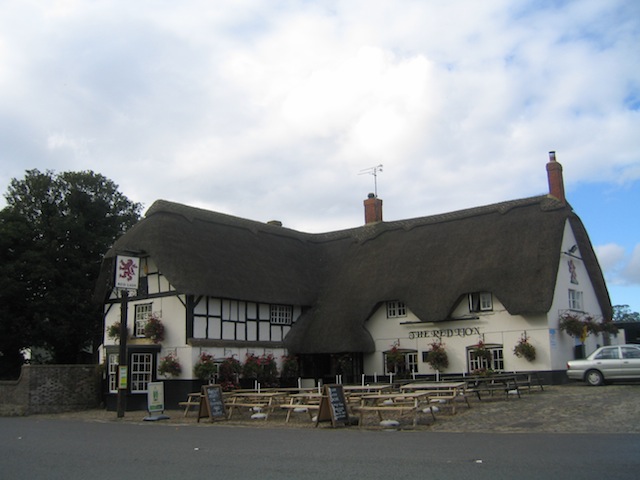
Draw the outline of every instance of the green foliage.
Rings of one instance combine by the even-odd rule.
[[[524,333],[514,348],[513,353],[519,358],[524,358],[531,362],[535,360],[536,356],[536,350],[534,346],[529,342],[529,337]]]
[[[214,361],[213,357],[209,354],[204,352],[200,354],[198,362],[194,365],[193,370],[194,376],[199,379],[207,381],[212,379],[212,378],[217,372],[217,366]]]
[[[176,377],[180,375],[181,371],[181,366],[175,354],[170,352],[168,355],[160,359],[160,362],[158,368],[158,373],[165,376]]]
[[[28,170],[23,180],[12,179],[5,197],[8,205],[0,213],[0,353],[0,373],[5,358],[26,347],[38,347],[48,351],[55,363],[75,363],[81,359],[82,352],[97,346],[102,332],[100,306],[91,300],[103,256],[117,238],[139,220],[141,205],[130,201],[117,190],[117,185],[101,175],[90,171],[54,173]]]
[[[218,382],[224,391],[229,391],[238,387],[238,379],[242,369],[241,363],[235,357],[228,357],[219,365],[218,372]]]
[[[281,376],[284,378],[293,378],[298,377],[299,373],[299,367],[298,360],[297,356],[293,355],[282,356],[282,369]]]
[[[161,321],[159,317],[156,313],[152,313],[149,318],[145,325],[145,337],[151,339],[155,344],[162,342],[164,339],[164,326]]]
[[[589,315],[570,312],[561,315],[559,323],[559,329],[572,337],[579,339],[583,344],[588,335],[592,334],[596,335],[603,332],[610,334],[617,335],[618,331],[617,325],[613,322],[608,321],[602,322],[597,321]]]
[[[441,371],[445,370],[449,365],[448,356],[444,347],[444,344],[440,342],[433,342],[430,347],[430,349],[427,354],[427,361],[434,370]]]
[[[629,305],[614,305],[613,308],[613,322],[640,322],[640,313],[636,312],[632,312]]]
[[[245,362],[243,366],[242,373],[244,378],[257,380],[262,385],[266,387],[271,386],[276,386],[277,382],[278,372],[276,362],[272,355],[263,355],[259,357],[253,354],[247,354]]]

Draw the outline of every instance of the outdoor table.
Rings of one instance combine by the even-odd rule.
[[[296,413],[299,409],[301,413],[308,413],[311,419],[313,419],[313,413],[319,410],[320,401],[322,397],[322,393],[312,392],[307,392],[297,393],[288,395],[289,403],[279,405],[281,408],[287,410],[285,423],[288,423],[290,419],[291,413]]]
[[[184,417],[186,417],[192,406],[199,407],[200,403],[201,393],[199,392],[195,392],[193,393],[189,393],[186,401],[180,402],[179,401],[179,405],[185,407],[184,413]]]
[[[248,408],[265,414],[264,419],[267,420],[269,413],[272,413],[275,406],[277,397],[282,396],[282,393],[274,392],[267,392],[245,391],[240,392],[234,391],[228,396],[228,402],[224,401],[229,411],[228,418],[231,420],[234,410],[242,408]],[[266,412],[261,411],[266,408]]]
[[[363,426],[363,419],[366,412],[376,412],[380,421],[383,421],[383,412],[398,412],[401,416],[408,413],[412,415],[413,421],[413,426],[417,426],[418,416],[421,413],[430,413],[435,422],[435,415],[433,410],[429,405],[429,392],[419,391],[414,392],[374,394],[361,395],[361,405],[353,408],[359,415],[359,425]],[[428,410],[425,409],[428,405]]]
[[[424,391],[430,394],[432,402],[446,403],[452,407],[452,414],[456,414],[456,400],[462,398],[470,409],[470,405],[466,391],[467,382],[417,382],[404,385],[400,387],[400,391]]]

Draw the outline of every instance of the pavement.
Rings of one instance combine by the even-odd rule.
[[[455,416],[444,409],[437,413],[435,422],[427,415],[422,416],[417,427],[411,427],[411,421],[401,420],[400,430],[420,430],[438,432],[538,433],[640,433],[640,383],[615,384],[599,387],[590,387],[578,382],[564,385],[545,386],[543,392],[536,388],[529,393],[523,392],[520,397],[499,395],[480,401],[474,397],[470,397],[470,409],[463,403],[458,404]],[[71,419],[95,422],[119,422],[152,424],[165,424],[179,426],[220,427],[313,428],[316,424],[305,414],[293,415],[289,423],[284,423],[285,412],[276,411],[266,420],[252,420],[249,413],[234,416],[233,420],[217,420],[212,422],[207,418],[202,418],[199,423],[194,409],[185,417],[182,410],[165,411],[170,419],[153,422],[144,421],[147,412],[126,412],[124,418],[117,418],[116,412],[101,410],[87,410],[83,411],[55,414],[37,415],[43,418]],[[374,416],[369,416],[364,428],[371,429],[382,429]],[[330,423],[322,422],[320,428],[330,427]]]

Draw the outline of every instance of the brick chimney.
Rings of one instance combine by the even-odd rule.
[[[556,161],[556,156],[555,151],[549,151],[549,161],[546,166],[548,176],[549,194],[559,200],[562,204],[566,204],[563,177],[563,169],[561,164]]]
[[[369,193],[368,198],[364,200],[365,214],[365,224],[380,222],[383,220],[382,215],[382,200],[376,197],[373,193]]]

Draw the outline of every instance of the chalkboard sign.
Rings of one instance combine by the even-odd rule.
[[[345,399],[344,390],[342,385],[335,384],[333,385],[325,385],[323,389],[323,393],[316,422],[316,427],[319,422],[327,421],[331,421],[334,428],[340,423],[346,425],[350,424],[348,413],[347,404]]]
[[[226,412],[220,385],[208,385],[202,387],[202,392],[199,409],[198,420],[203,417],[208,417],[212,420],[219,418],[226,418]]]

